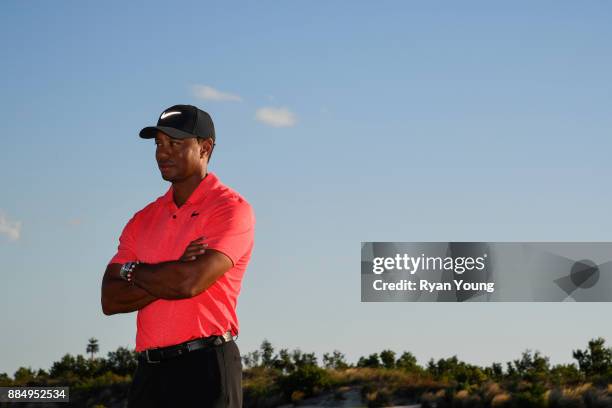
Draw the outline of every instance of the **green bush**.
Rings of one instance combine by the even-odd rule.
[[[243,386],[244,398],[256,401],[263,400],[281,392],[277,384],[279,375],[278,371],[260,366],[243,371]]]
[[[300,367],[290,374],[279,378],[280,389],[287,398],[290,398],[294,391],[303,391],[305,398],[316,394],[322,390],[328,388],[330,384],[330,377],[328,371],[315,365],[306,365]]]
[[[519,392],[514,394],[512,399],[513,403],[512,406],[518,408],[545,408],[547,404],[543,396],[542,395],[534,394],[528,391]]]

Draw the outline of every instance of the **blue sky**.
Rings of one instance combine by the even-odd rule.
[[[107,317],[100,312],[100,282],[107,262],[114,253],[120,231],[131,215],[168,189],[154,163],[154,144],[136,137],[142,127],[155,122],[162,109],[177,103],[195,104],[213,115],[219,140],[209,169],[251,201],[257,216],[256,246],[239,301],[241,351],[254,350],[265,337],[277,346],[321,353],[340,348],[350,360],[386,348],[412,351],[420,361],[454,355],[479,365],[516,358],[527,348],[539,349],[556,363],[571,361],[571,351],[598,335],[612,341],[609,304],[360,304],[359,261],[360,241],[612,241],[610,140],[612,95],[612,4],[602,1],[482,2],[254,2],[230,6],[201,2],[4,2],[0,5],[0,43],[2,47],[0,117],[3,127],[0,154],[0,256],[3,278],[0,288],[0,371],[12,374],[21,365],[47,369],[65,353],[84,354],[88,338],[97,337],[102,355],[121,346],[134,347],[135,314]]]

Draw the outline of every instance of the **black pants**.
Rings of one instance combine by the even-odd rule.
[[[234,341],[230,341],[219,346],[201,349],[156,363],[148,363],[140,359],[128,395],[128,408],[153,407],[216,407],[240,408],[242,404],[242,367],[239,349]]]

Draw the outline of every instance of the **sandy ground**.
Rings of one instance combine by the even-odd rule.
[[[290,408],[294,407],[305,408],[338,407],[338,408],[359,407],[366,407],[361,400],[360,389],[357,387],[350,389],[343,394],[344,400],[335,400],[333,395],[326,395],[303,400],[299,405],[284,405],[278,408]],[[419,404],[415,405],[407,405],[395,406],[391,408],[420,408]]]

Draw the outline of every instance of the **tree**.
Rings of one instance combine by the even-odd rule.
[[[314,353],[302,353],[300,349],[295,349],[292,353],[292,357],[295,367],[299,369],[299,368],[307,366],[317,366],[317,359]]]
[[[268,340],[264,339],[260,347],[262,364],[265,367],[271,368],[274,364],[274,349],[271,344]]]
[[[246,354],[246,355],[242,357],[243,363],[246,368],[252,368],[257,367],[259,366],[260,358],[261,357],[260,353],[257,349],[256,351],[250,352]]]
[[[612,348],[605,348],[605,340],[602,338],[597,338],[589,341],[587,350],[577,350],[573,351],[573,358],[577,360],[580,371],[584,373],[588,377],[596,375],[605,375],[612,372]]]
[[[384,368],[390,369],[395,368],[395,357],[396,353],[394,351],[390,350],[382,350],[380,354],[380,359]]]
[[[521,359],[507,363],[508,371],[508,375],[516,377],[517,376],[531,382],[543,382],[548,376],[550,369],[549,358],[541,355],[539,351],[532,353],[532,350],[527,350],[522,353]]]
[[[503,367],[501,363],[497,363],[495,362],[490,366],[485,368],[484,371],[487,376],[491,379],[495,381],[501,381],[503,378]]]
[[[37,386],[41,385],[45,385],[48,378],[48,373],[44,370],[40,369],[36,372],[30,368],[21,367],[14,373],[14,382],[19,385]],[[0,384],[3,384],[5,380],[8,380],[8,377],[3,378],[0,374]]]
[[[417,359],[412,353],[405,351],[397,360],[395,364],[397,368],[410,372],[420,369],[417,364]]]
[[[435,378],[441,378],[445,376],[449,373],[453,374],[451,373],[459,366],[459,362],[458,357],[454,356],[446,359],[440,359],[436,362],[433,358],[429,360],[428,364],[427,369]],[[449,376],[452,377],[452,375]]]
[[[295,365],[292,360],[288,349],[281,349],[278,354],[278,355],[275,359],[274,363],[274,367],[286,373],[290,373],[295,369]]]
[[[107,354],[106,368],[116,374],[121,375],[133,374],[136,370],[138,361],[136,352],[128,349],[124,347],[119,347],[116,351],[112,351]]]
[[[372,353],[374,354],[370,354],[367,358],[365,357],[360,357],[357,364],[357,367],[379,368],[381,365],[378,354],[376,353]]]
[[[62,357],[62,359],[53,363],[49,373],[52,378],[59,378],[66,377],[70,375],[74,375],[74,370],[76,363],[75,358],[71,354],[67,354]]]
[[[90,338],[86,349],[86,353],[90,353],[91,355],[90,359],[93,360],[93,355],[99,351],[98,340],[94,338]]]
[[[325,368],[339,370],[348,368],[348,364],[346,362],[344,354],[337,350],[334,350],[332,354],[326,353],[323,356],[323,361]]]
[[[26,385],[30,382],[34,380],[35,375],[33,371],[30,367],[26,368],[25,367],[21,367],[15,372],[14,377],[15,382],[21,385]]]
[[[0,374],[0,386],[8,386],[13,383],[12,382],[11,378],[9,377],[7,373],[3,372],[1,373]]]
[[[471,384],[481,384],[486,378],[485,374],[481,368],[458,360],[457,355],[446,359],[440,359],[436,362],[432,359],[428,362],[428,366],[427,370],[436,378],[454,380],[458,382],[461,388],[465,387]]]
[[[582,372],[573,364],[560,364],[555,366],[551,368],[550,373],[550,377],[553,384],[557,386],[574,385],[584,382],[584,376]]]
[[[50,371],[50,376],[53,378],[60,378],[66,381],[70,381],[72,379],[87,378],[99,373],[102,369],[101,365],[95,360],[88,360],[82,355],[77,355],[76,358],[70,354],[65,354],[59,362],[54,362]]]

